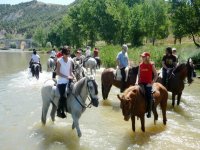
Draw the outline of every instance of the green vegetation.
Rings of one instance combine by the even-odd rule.
[[[150,52],[151,56],[151,60],[155,63],[156,68],[160,68],[161,66],[162,58],[165,53],[165,48],[166,50],[167,45],[159,45],[155,46],[149,45],[145,45],[145,46],[129,48],[128,53],[129,58],[130,60],[130,64],[133,65],[138,65],[140,61],[140,54],[145,51],[148,52]],[[100,47],[100,55],[102,62],[105,67],[116,67],[116,57],[119,51],[121,51],[121,46],[117,46],[110,45],[106,46]],[[182,44],[180,45],[176,45],[177,53],[177,54],[179,58],[179,62],[186,62],[188,58],[196,55],[197,54],[198,54],[199,49],[194,46],[195,45],[187,44]],[[199,59],[199,56],[198,57]],[[198,61],[199,63],[199,60]]]

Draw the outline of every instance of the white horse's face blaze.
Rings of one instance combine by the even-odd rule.
[[[92,103],[93,106],[98,107],[99,102],[98,99],[98,86],[95,80],[88,80],[88,83],[87,84],[89,93]]]

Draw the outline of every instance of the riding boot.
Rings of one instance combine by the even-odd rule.
[[[66,118],[66,116],[64,112],[65,112],[64,109],[65,101],[65,97],[61,97],[59,103],[57,111],[57,116],[61,118]]]

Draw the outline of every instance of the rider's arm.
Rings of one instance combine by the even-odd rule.
[[[135,85],[138,85],[138,83],[140,75],[140,66],[138,69],[138,75],[137,76]]]
[[[165,61],[162,61],[162,67],[166,69],[167,69],[169,68],[165,65]]]

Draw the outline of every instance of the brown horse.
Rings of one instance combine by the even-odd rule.
[[[184,86],[184,81],[186,77],[189,84],[191,84],[193,80],[192,79],[192,74],[191,72],[193,71],[190,65],[189,64],[181,63],[183,64],[179,64],[173,71],[168,80],[168,85],[167,90],[171,92],[172,92],[172,103],[173,107],[175,103],[175,98],[177,94],[177,105],[181,104],[180,103],[180,101],[182,93],[183,90],[185,85]],[[157,81],[160,83],[162,83],[162,79],[159,77]]]
[[[121,81],[115,79],[115,69],[111,68],[107,68],[109,69],[106,69],[102,72],[101,77],[102,93],[103,98],[104,100],[108,98],[108,95],[112,86],[113,85],[118,88],[120,88],[121,82]],[[127,88],[131,85],[135,85],[136,80],[138,72],[138,65],[137,67],[133,67],[129,69],[127,81],[125,85],[125,88]]]
[[[121,107],[125,122],[126,120],[127,122],[130,118],[131,116],[132,124],[132,130],[135,131],[135,118],[136,116],[140,118],[141,122],[141,128],[144,133],[145,131],[145,125],[144,127],[145,121],[145,112],[147,112],[147,104],[143,90],[143,88],[137,85],[136,86],[132,86],[125,90],[122,96],[118,95],[117,95],[120,101],[121,101],[120,106]],[[160,104],[162,112],[163,118],[163,124],[166,125],[167,118],[166,117],[166,111],[168,96],[167,90],[166,89],[162,84],[158,83],[154,83],[153,85],[153,89],[155,90],[153,94],[154,103],[153,104],[152,109],[154,116],[154,122],[155,124],[157,119],[158,121],[157,105]]]

